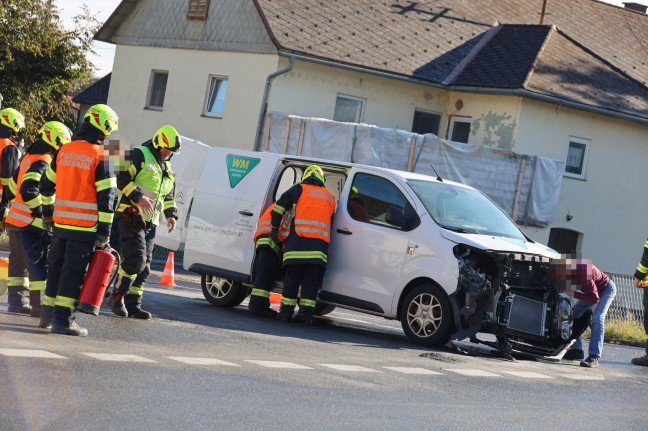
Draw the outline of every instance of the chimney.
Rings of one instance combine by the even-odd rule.
[[[639,3],[631,2],[624,2],[623,4],[625,8],[631,10],[645,14],[648,8],[648,6],[643,5]]]

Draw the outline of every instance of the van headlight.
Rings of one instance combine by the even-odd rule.
[[[570,322],[563,322],[561,326],[560,334],[562,339],[566,341],[570,338],[571,334],[571,330],[572,326]]]
[[[558,312],[559,320],[564,321],[571,321],[572,313],[572,309],[571,304],[567,299],[563,298],[562,297],[559,301],[558,306]]]

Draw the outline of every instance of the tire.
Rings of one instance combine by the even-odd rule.
[[[326,304],[318,302],[315,307],[314,310],[314,315],[321,316],[323,316],[331,313],[336,307],[335,305]]]
[[[453,318],[448,298],[441,289],[433,285],[425,284],[417,287],[408,293],[401,306],[400,318],[403,330],[408,338],[417,344],[429,346],[440,346],[448,342],[450,338]]]
[[[234,307],[240,304],[249,295],[249,289],[241,283],[218,277],[203,274],[201,278],[201,285],[203,294],[209,303],[216,306],[227,307]]]

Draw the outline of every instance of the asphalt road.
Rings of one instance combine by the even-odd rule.
[[[244,305],[229,310],[212,306],[203,299],[197,277],[176,274],[176,289],[150,284],[144,299],[145,308],[155,314],[151,321],[118,318],[104,307],[99,317],[80,315],[77,320],[91,332],[88,338],[63,337],[37,328],[35,318],[6,313],[6,296],[0,297],[0,430],[76,430],[99,429],[142,430],[402,430],[410,429],[477,430],[647,430],[648,368],[629,365],[629,359],[642,353],[639,348],[606,345],[601,369],[583,369],[575,362],[529,361],[510,362],[487,356],[462,356],[440,349],[427,349],[407,342],[399,323],[339,309],[308,327],[251,316]],[[154,284],[159,278],[159,272],[150,278]]]

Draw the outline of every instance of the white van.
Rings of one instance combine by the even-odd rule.
[[[213,305],[230,307],[238,305],[249,295],[255,249],[253,239],[258,219],[263,210],[299,179],[307,165],[318,164],[325,172],[326,186],[337,199],[327,268],[316,311],[320,315],[341,307],[400,321],[408,338],[419,344],[437,345],[474,336],[478,331],[496,334],[500,346],[547,356],[559,353],[575,336],[570,301],[549,280],[549,262],[558,256],[556,252],[529,239],[501,209],[482,193],[468,186],[424,175],[375,167],[277,154],[212,147],[185,138],[181,153],[171,161],[176,173],[176,198],[179,208],[178,231],[171,234],[159,230],[156,244],[173,250],[184,249],[184,268],[201,274],[204,296]],[[350,197],[352,189],[367,211],[362,217],[352,217]]]

